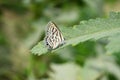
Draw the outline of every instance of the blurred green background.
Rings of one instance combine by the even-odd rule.
[[[31,48],[40,41],[44,39],[45,33],[44,34],[46,24],[50,21],[54,21],[58,26],[62,24],[62,25],[67,27],[71,27],[74,25],[79,24],[79,22],[83,20],[94,19],[98,17],[107,17],[110,11],[120,11],[120,1],[118,0],[0,0],[0,80],[120,80],[120,52],[109,55],[109,56],[105,54],[105,46],[108,42],[105,38],[95,41],[87,41],[79,44],[75,46],[69,46],[55,53],[47,54],[39,56],[31,54],[30,51]]]

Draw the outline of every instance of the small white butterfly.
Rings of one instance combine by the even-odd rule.
[[[65,39],[64,39],[62,34],[60,30],[56,25],[56,24],[51,21],[47,24],[46,36],[45,39],[45,43],[49,50],[52,50],[57,48],[61,46],[65,43]]]

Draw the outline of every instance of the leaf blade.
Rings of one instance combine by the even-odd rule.
[[[55,50],[53,50],[53,52],[58,50],[59,49],[67,46],[73,44],[71,45],[75,45],[81,42],[91,39],[96,39],[94,40],[100,39],[100,38],[109,36],[113,34],[120,33],[120,18],[117,18],[117,16],[119,16],[120,16],[119,13],[112,13],[112,14],[109,15],[112,16],[112,17],[104,19],[103,18],[91,19],[87,21],[82,21],[80,24],[73,27],[67,28],[69,27],[60,27],[61,31],[62,31],[64,36],[65,36],[66,40],[66,44],[59,48]],[[39,44],[34,47],[31,51],[32,53],[40,55],[47,52],[47,48],[46,48],[44,43],[42,40]]]

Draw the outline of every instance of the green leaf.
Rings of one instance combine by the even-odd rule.
[[[120,80],[120,75],[119,77],[120,71],[120,70],[119,66],[116,62],[113,56],[109,56],[105,54],[103,54],[99,55],[99,56],[95,58],[91,58],[87,59],[84,65],[83,69],[81,73],[82,77],[82,80],[105,80],[102,78],[107,77],[108,73],[114,75],[116,79],[116,80]],[[115,80],[113,79],[112,79],[110,80]]]
[[[119,12],[117,13],[111,12],[113,13],[111,13],[109,18],[103,18],[91,19],[87,21],[80,21],[82,22],[78,25],[76,25],[72,27],[60,27],[60,29],[62,32],[66,40],[66,44],[59,48],[55,50],[53,50],[53,52],[59,50],[61,48],[65,47],[69,45],[77,45],[78,43],[86,41],[90,39],[95,39],[95,40],[108,36],[118,33],[120,33],[120,17],[119,19],[120,14]],[[47,53],[47,47],[45,47],[45,45],[43,41],[40,42],[34,47],[33,48],[31,51],[32,53],[40,55],[44,53]]]
[[[107,39],[110,41],[106,47],[107,51],[106,53],[109,54],[113,53],[117,53],[120,52],[120,34],[117,34]]]
[[[39,42],[35,47],[33,47],[31,51],[32,53],[40,55],[47,52],[47,48],[45,46],[43,41]]]
[[[120,44],[119,46],[120,42],[120,33],[119,33],[117,34],[116,34],[108,38],[109,42],[107,46],[106,47],[107,52],[105,53],[109,54],[116,53],[120,52]],[[120,12],[117,13],[117,14],[113,12],[110,13],[110,18],[116,19],[120,19]]]
[[[110,12],[110,18],[115,19],[120,19],[120,12],[116,13],[114,12]]]
[[[69,63],[57,64],[53,64],[55,63],[51,64],[50,68],[51,66],[51,68],[54,72],[49,71],[51,72],[48,72],[49,77],[50,75],[49,80],[83,80],[81,79],[82,75],[81,77],[81,72],[82,68],[76,64],[72,62],[67,62]]]

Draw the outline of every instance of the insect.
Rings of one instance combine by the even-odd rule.
[[[49,23],[48,21],[46,32],[45,43],[48,48],[48,50],[53,50],[63,45],[64,43],[65,45],[65,40],[60,30],[56,25],[54,22],[50,21]]]

